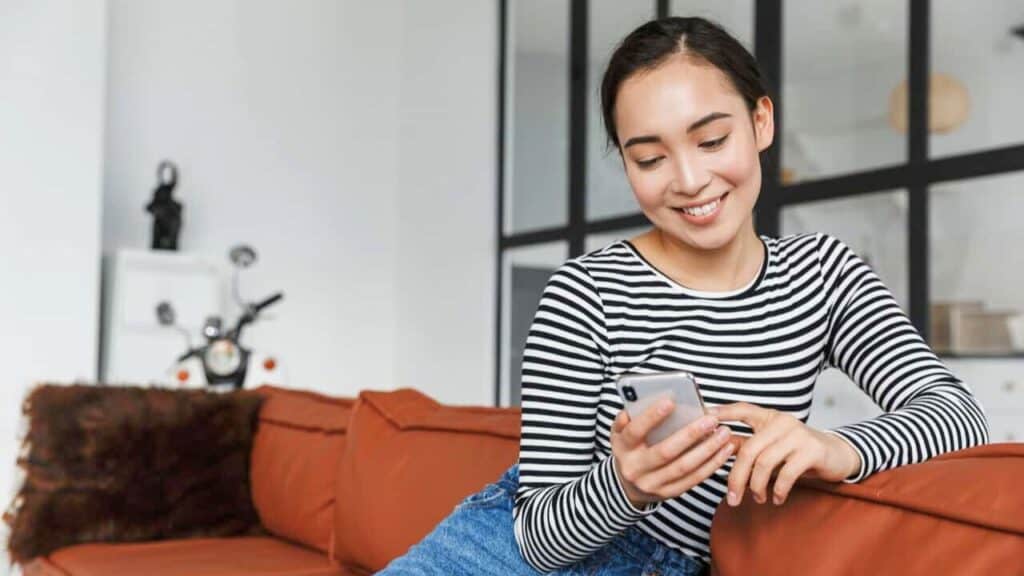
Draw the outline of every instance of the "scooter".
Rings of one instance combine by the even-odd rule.
[[[232,294],[235,301],[243,310],[234,327],[225,332],[222,328],[222,319],[218,316],[211,316],[207,318],[202,331],[206,342],[194,348],[187,330],[176,325],[176,314],[172,305],[168,301],[158,304],[156,312],[160,324],[180,331],[186,339],[186,352],[179,356],[169,371],[170,379],[182,387],[212,389],[218,391],[229,391],[266,384],[283,385],[283,368],[274,356],[251,350],[241,344],[242,332],[246,326],[257,321],[263,311],[283,299],[283,292],[278,292],[258,302],[243,302],[238,289],[239,272],[256,262],[256,253],[251,247],[242,245],[230,250],[230,258],[235,268],[232,280]]]

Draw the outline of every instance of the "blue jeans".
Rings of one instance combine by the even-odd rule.
[[[498,480],[466,498],[429,534],[405,554],[389,563],[377,576],[467,575],[532,576],[540,574],[527,563],[521,554],[514,536],[512,509],[514,495],[517,489],[519,466],[515,464]],[[702,576],[709,571],[702,559],[691,557],[660,543],[635,527],[631,527],[589,556],[550,574],[565,576],[610,576],[621,575]]]

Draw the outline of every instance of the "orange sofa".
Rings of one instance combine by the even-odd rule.
[[[464,498],[500,476],[518,455],[520,412],[516,409],[445,406],[414,390],[363,391],[357,399],[336,398],[310,392],[261,387],[266,399],[261,409],[250,464],[252,498],[267,536],[187,539],[155,542],[81,544],[60,549],[23,567],[26,576],[242,576],[320,576],[373,574],[424,536]],[[1024,478],[1024,444],[1000,444],[945,455],[924,463],[878,474],[855,486],[801,480],[784,506],[758,505],[749,497],[737,509],[720,505],[712,528],[713,573],[725,576],[744,574],[985,573],[1024,573],[1024,491],[1017,488],[1018,478]]]
[[[265,396],[253,442],[250,466],[251,497],[267,536],[185,539],[137,543],[99,543],[68,546],[22,566],[25,576],[323,576],[372,574],[420,539],[465,497],[500,477],[518,456],[520,414],[518,409],[445,406],[410,388],[389,392],[363,391],[357,399],[332,397],[310,392],[264,386],[258,389]]]

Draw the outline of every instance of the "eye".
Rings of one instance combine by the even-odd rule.
[[[728,133],[720,138],[713,140],[702,142],[699,145],[700,148],[707,150],[714,150],[720,147],[725,142],[729,135]]]
[[[635,161],[638,166],[643,169],[647,169],[652,167],[660,161],[664,157],[657,157],[646,159],[637,160]]]

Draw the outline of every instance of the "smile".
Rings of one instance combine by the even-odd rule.
[[[700,206],[685,208],[672,208],[678,212],[687,220],[693,223],[700,224],[706,224],[712,222],[721,210],[723,204],[729,193],[727,192],[718,198]]]

